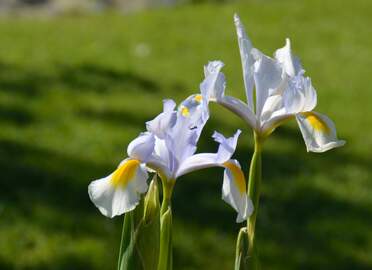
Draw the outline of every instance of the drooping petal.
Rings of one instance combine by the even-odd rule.
[[[297,57],[292,54],[291,50],[291,46],[289,38],[288,39],[287,37],[285,46],[282,48],[277,50],[274,55],[277,61],[282,64],[285,71],[290,77],[292,77],[298,74],[302,69],[302,67],[300,61]]]
[[[181,163],[176,175],[176,177],[179,177],[193,171],[199,170],[200,169],[213,167],[217,166],[223,166],[223,163],[229,161],[235,151],[239,135],[240,135],[241,131],[237,130],[233,137],[227,138],[220,134],[216,132],[213,134],[213,138],[220,144],[217,153],[200,153],[189,157]]]
[[[155,139],[154,135],[149,132],[144,132],[146,133],[142,133],[136,138],[128,145],[127,152],[128,156],[132,158],[133,159],[141,160],[142,162],[146,162],[151,156],[154,150],[155,144]]]
[[[248,107],[249,107],[251,111],[254,111],[253,98],[253,87],[254,83],[253,76],[253,68],[254,60],[251,51],[253,47],[251,42],[245,31],[244,27],[238,15],[236,13],[234,16],[234,21],[236,28],[241,59],[243,72],[243,76],[246,94]]]
[[[176,118],[176,113],[173,109],[177,106],[173,100],[168,99],[163,101],[163,112],[156,117],[156,118],[152,120],[147,122],[146,125],[147,130],[155,135],[160,138],[164,138],[166,133],[169,129],[171,127],[175,124]]]
[[[205,77],[204,81],[200,84],[200,89],[202,96],[203,96],[208,100],[216,101],[224,96],[224,92],[226,85],[225,77],[221,70],[224,65],[223,62],[219,61],[212,61],[207,64],[204,68]]]
[[[326,116],[316,112],[306,112],[295,115],[298,123],[306,145],[307,151],[316,152],[324,152],[333,148],[343,146],[346,142],[342,140],[338,140],[334,123]]]
[[[93,202],[103,215],[111,218],[133,210],[138,204],[140,199],[140,195],[146,192],[148,187],[146,180],[147,180],[148,176],[147,172],[143,165],[137,160],[129,159],[122,162],[115,172],[104,178],[91,182],[88,187],[88,191],[91,201]]]
[[[234,208],[238,213],[237,217],[236,222],[242,222],[246,220],[253,212],[253,204],[247,193],[246,181],[243,173],[240,166],[239,162],[236,160],[231,160],[224,163],[225,168],[223,184],[222,191],[222,199]]]

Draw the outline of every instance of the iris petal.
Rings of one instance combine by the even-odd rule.
[[[344,146],[345,141],[337,139],[337,136],[335,126],[331,119],[326,116],[316,112],[306,112],[306,113],[297,114],[296,118],[303,136],[307,149],[307,151],[316,152],[324,152],[336,147]]]
[[[139,202],[140,198],[140,194],[146,193],[148,186],[146,181],[148,177],[147,171],[142,164],[141,166],[139,160],[133,160],[129,159],[121,163],[116,171],[104,178],[91,182],[88,188],[88,193],[91,200],[93,202],[103,215],[111,218],[133,210]]]

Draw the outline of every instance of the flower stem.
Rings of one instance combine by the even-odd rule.
[[[260,269],[259,262],[256,240],[255,235],[255,228],[257,216],[259,205],[260,189],[262,174],[262,167],[261,154],[262,140],[256,132],[254,136],[255,147],[250,166],[249,178],[248,189],[248,195],[252,200],[254,206],[254,210],[251,216],[247,220],[247,230],[249,243],[248,254],[248,261],[250,270],[256,270]]]
[[[171,179],[169,180],[165,178],[161,178],[162,180],[163,193],[163,197],[160,214],[163,215],[171,206],[171,199],[175,182],[175,180]]]
[[[173,266],[172,237],[172,219],[171,198],[172,194],[174,185],[176,180],[170,179],[162,178],[163,192],[163,199],[161,208],[160,213],[160,252],[159,257],[158,270],[172,270]]]

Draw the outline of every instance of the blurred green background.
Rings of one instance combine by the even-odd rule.
[[[239,13],[255,46],[271,55],[275,49],[283,46],[285,37],[291,37],[294,51],[301,59],[318,92],[318,111],[327,114],[335,121],[340,138],[347,140],[347,146],[322,154],[307,153],[300,133],[294,121],[280,128],[266,142],[263,158],[263,183],[257,235],[263,270],[322,269],[353,270],[372,269],[372,93],[371,89],[372,43],[372,2],[368,0],[341,1],[337,0],[254,0],[242,2],[189,4],[142,11],[126,15],[113,11],[103,13],[56,16],[0,16],[0,269],[64,269],[115,269],[123,217],[108,219],[101,215],[88,198],[87,187],[90,182],[111,172],[126,155],[126,145],[143,130],[145,121],[152,119],[161,111],[163,98],[173,98],[178,102],[196,91],[203,77],[203,65],[210,60],[220,59],[226,63],[225,71],[228,82],[227,93],[244,99],[242,75],[239,54],[232,17],[234,12]],[[174,192],[174,237],[175,269],[232,269],[236,235],[240,226],[236,224],[234,211],[221,200],[222,169],[208,169],[179,178]],[[230,136],[237,128],[243,129],[236,155],[246,170],[252,151],[252,133],[240,119],[222,108],[212,104],[212,116],[205,129],[200,144],[200,151],[215,151],[216,145],[210,137],[215,129]]]

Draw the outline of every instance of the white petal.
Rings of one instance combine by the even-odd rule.
[[[256,115],[260,117],[265,103],[269,96],[279,94],[283,86],[287,79],[283,74],[283,70],[280,64],[274,60],[260,52],[255,48],[252,52],[256,60],[254,67],[254,78],[256,86]]]
[[[181,163],[179,168],[176,174],[176,178],[193,171],[199,170],[205,168],[213,167],[218,166],[223,166],[223,162],[224,163],[229,160],[235,151],[239,135],[242,131],[238,130],[233,137],[227,138],[220,134],[216,132],[214,133],[213,138],[220,144],[217,153],[202,153],[196,154],[188,158]]]
[[[208,101],[200,94],[195,94],[190,96],[183,101],[182,102],[179,107],[178,110],[183,116],[187,116],[187,121],[188,121],[196,126],[200,128],[204,127],[204,125],[208,119],[209,118],[209,114]]]
[[[237,144],[240,133],[241,135],[241,130],[237,130],[233,137],[226,138],[221,134],[215,131],[213,135],[212,136],[215,140],[216,142],[220,143],[217,154],[217,158],[220,163],[227,162],[225,161],[229,160],[235,151]]]
[[[222,97],[223,97],[226,84],[224,74],[220,71],[224,65],[223,62],[219,61],[213,61],[208,63],[208,65],[204,67],[205,78],[204,80],[200,85],[200,90],[202,95],[208,100],[217,100]]]
[[[268,135],[272,132],[273,132],[275,128],[276,128],[284,122],[295,116],[292,114],[288,114],[283,110],[279,110],[275,112],[274,112],[270,118],[262,124],[261,130],[262,134]]]
[[[312,85],[309,77],[303,77],[304,71],[300,71],[298,74],[290,79],[286,88],[283,94],[283,103],[287,113],[295,114],[300,112],[304,112],[313,110],[316,105],[317,101],[317,97],[316,92]]]
[[[290,83],[290,86],[284,92],[283,97],[283,101],[285,108],[288,113],[292,113],[294,114],[300,112],[301,112],[304,107],[305,103],[305,98],[304,94],[302,90],[295,87],[292,87]]]
[[[155,142],[155,138],[152,133],[147,132],[146,133],[142,133],[129,144],[127,150],[128,156],[132,158],[133,159],[141,160],[142,162],[146,162],[151,156],[154,150]]]
[[[247,99],[248,106],[253,112],[253,87],[254,83],[253,76],[253,68],[254,60],[251,51],[253,47],[251,42],[245,31],[244,27],[238,15],[236,13],[234,16],[234,21],[236,28],[237,33],[241,59],[242,65],[245,88]]]
[[[262,110],[261,117],[261,121],[262,123],[267,121],[274,116],[272,115],[276,113],[277,113],[282,109],[283,105],[283,99],[281,95],[275,95],[268,97],[266,101]]]
[[[167,178],[171,178],[171,173],[169,169],[169,156],[170,154],[164,139],[161,139],[157,137],[155,137],[155,144],[154,151],[150,158],[146,161],[146,166],[148,171],[154,170]]]
[[[144,167],[136,160],[127,160],[126,162],[122,163],[114,173],[104,178],[91,182],[88,188],[88,193],[91,200],[93,202],[103,215],[111,218],[133,210],[138,205],[140,198],[140,194],[145,193],[148,187],[147,182],[148,175]]]
[[[224,173],[224,177],[222,191],[222,199],[234,208],[238,213],[237,217],[236,222],[242,222],[246,220],[253,212],[253,205],[251,200],[247,195],[247,189],[244,174],[241,170],[240,164],[236,160],[232,160],[224,164],[226,168]]]
[[[338,140],[334,123],[326,116],[315,112],[307,112],[296,115],[296,118],[303,136],[308,151],[315,152],[324,152],[333,148],[343,146],[346,142],[342,140]]]
[[[279,49],[275,52],[275,57],[279,63],[283,65],[284,69],[289,76],[294,76],[298,74],[302,69],[301,64],[298,58],[292,55],[291,48],[291,46],[289,38],[288,39],[287,37],[285,46],[283,48]]]
[[[316,91],[312,85],[311,83],[311,79],[308,77],[306,77],[305,80],[305,89],[304,93],[305,97],[305,102],[304,106],[302,110],[304,112],[308,111],[312,111],[315,107],[317,103],[317,95]]]
[[[167,99],[163,100],[163,112],[171,112],[175,109],[176,105],[176,103],[171,99]]]
[[[217,101],[218,103],[236,114],[241,118],[248,123],[248,125],[255,129],[257,128],[257,122],[256,117],[255,115],[247,105],[240,100],[236,98],[229,96],[224,96]]]
[[[225,96],[224,92],[226,85],[225,78],[224,74],[219,71],[223,68],[223,63],[219,61],[215,61],[209,63],[205,68],[205,73],[206,79],[201,83],[200,87],[202,95],[208,101],[214,101],[225,107],[235,113],[249,124],[252,128],[256,128],[256,118],[253,112],[248,105],[240,100],[230,96]]]
[[[293,117],[296,113],[311,111],[316,106],[317,100],[317,95],[315,90],[312,86],[310,78],[303,76],[303,71],[300,71],[296,76],[290,78],[286,87],[281,95],[270,96],[266,101],[263,110],[261,118],[261,132],[264,133],[269,132],[286,120]]]
[[[158,115],[157,117],[152,120],[147,122],[146,125],[147,130],[155,135],[160,138],[164,138],[170,127],[171,127],[175,124],[176,118],[176,111],[174,111],[174,109],[176,105],[174,101],[169,99],[163,101],[163,112]]]

